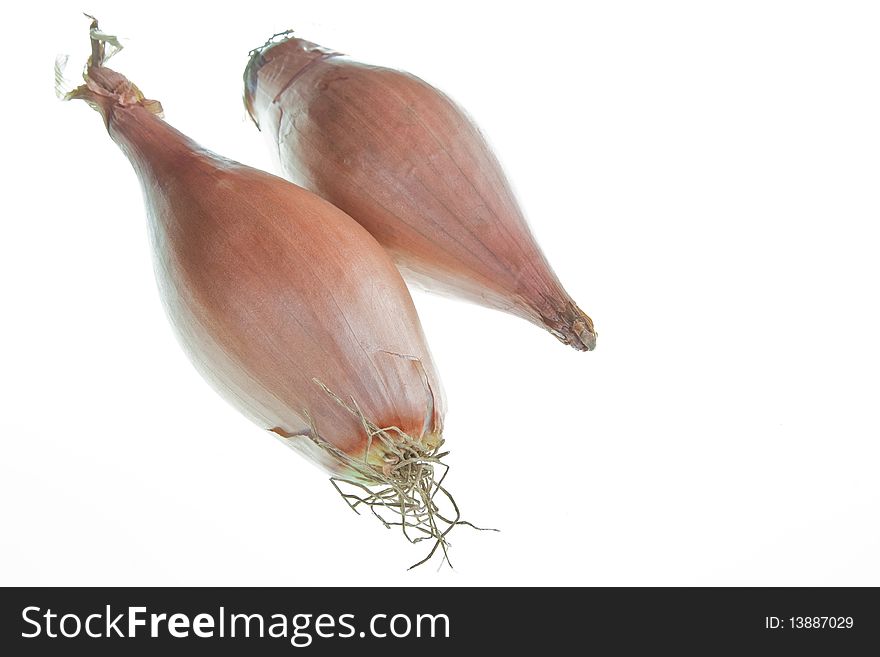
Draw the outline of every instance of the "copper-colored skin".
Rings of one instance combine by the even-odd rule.
[[[319,194],[360,222],[391,254],[408,281],[433,290],[463,297],[520,316],[550,331],[563,342],[581,351],[594,349],[596,336],[591,319],[581,311],[562,287],[532,235],[502,169],[475,124],[448,97],[415,76],[399,71],[362,64],[303,39],[289,37],[255,50],[245,72],[245,102],[255,123],[265,134],[286,178]]]
[[[440,383],[407,287],[387,253],[369,233],[343,212],[312,193],[285,180],[232,161],[205,150],[157,116],[158,103],[147,101],[125,77],[102,66],[89,68],[86,85],[72,94],[101,111],[110,135],[131,162],[142,184],[159,287],[170,321],[193,364],[224,397],[259,426],[276,433],[336,474],[344,473],[338,462],[306,437],[315,427],[321,438],[355,458],[364,458],[368,440],[362,423],[314,382],[316,378],[345,401],[354,399],[365,417],[380,427],[397,426],[429,448],[439,443],[443,413]],[[374,464],[387,467],[387,455],[376,439],[367,458]]]

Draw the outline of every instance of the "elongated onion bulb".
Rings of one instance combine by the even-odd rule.
[[[85,100],[101,113],[110,135],[131,162],[141,182],[146,205],[158,284],[167,313],[187,354],[204,377],[241,412],[343,480],[392,490],[381,501],[365,492],[360,501],[385,507],[393,497],[415,530],[434,538],[445,548],[444,533],[427,523],[438,485],[431,466],[439,462],[444,408],[439,380],[407,287],[386,251],[357,222],[318,196],[282,179],[221,157],[199,146],[159,118],[161,109],[122,75],[103,66],[105,38],[92,23],[93,53],[82,85],[67,96]]]
[[[392,255],[407,279],[429,289],[458,296],[517,315],[547,329],[564,343],[582,351],[594,349],[596,336],[591,320],[566,293],[534,239],[499,164],[477,127],[447,96],[415,76],[395,70],[359,63],[314,43],[285,34],[253,52],[244,74],[246,105],[256,125],[263,131],[287,178],[326,198],[365,226]]]

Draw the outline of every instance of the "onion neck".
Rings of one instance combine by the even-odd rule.
[[[105,116],[110,137],[116,142],[138,172],[153,178],[162,178],[165,172],[179,168],[182,161],[191,159],[201,153],[207,153],[198,144],[168,124],[161,118],[139,104],[126,106],[115,105],[111,107]]]
[[[119,145],[139,174],[153,178],[162,177],[165,172],[180,170],[181,161],[194,158],[202,159],[206,154],[213,159],[217,158],[188,137],[162,120],[162,107],[158,101],[147,99],[136,86],[123,75],[102,65],[89,65],[85,77],[86,83],[68,94],[66,98],[76,98],[84,100],[100,113],[112,139]],[[93,46],[101,43],[93,40]]]
[[[255,124],[260,128],[259,117],[269,107],[276,102],[291,84],[313,66],[325,60],[342,54],[304,39],[292,37],[290,33],[285,33],[272,38],[259,48],[252,50],[250,59],[244,73],[244,100],[246,108]]]

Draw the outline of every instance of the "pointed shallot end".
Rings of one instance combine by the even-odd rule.
[[[556,318],[544,318],[544,322],[548,329],[552,333],[562,342],[580,351],[591,351],[595,348],[597,335],[594,329],[592,319],[570,300]]]
[[[56,83],[63,98],[84,100],[101,113],[109,134],[130,161],[142,186],[160,295],[175,333],[194,366],[215,389],[246,417],[329,472],[334,485],[353,509],[367,508],[388,527],[397,526],[412,543],[427,540],[448,562],[448,532],[461,523],[457,506],[446,488],[442,431],[444,408],[441,384],[408,288],[387,252],[368,232],[342,210],[295,184],[212,153],[162,121],[160,103],[148,99],[125,77],[103,65],[119,47],[116,39],[100,32],[94,18],[90,30],[92,50],[82,86],[62,93],[64,57],[56,61]],[[355,489],[354,493],[340,490],[340,481]]]
[[[84,15],[91,20],[89,32],[91,51],[83,76],[85,83],[70,91],[64,91],[63,71],[56,62],[56,94],[64,100],[80,99],[86,102],[100,113],[109,130],[110,116],[114,107],[123,107],[140,106],[158,117],[163,117],[163,109],[159,101],[147,99],[135,84],[122,75],[106,67],[105,61],[123,48],[117,37],[100,32],[97,19],[88,14]]]
[[[529,320],[579,351],[594,350],[597,336],[591,319],[574,304],[549,265],[530,230],[502,168],[476,124],[450,98],[421,79],[401,71],[361,63],[309,41],[295,37],[288,31],[275,36],[253,52],[243,74],[245,106],[279,161],[285,177],[327,199],[359,222],[388,250],[407,280],[430,290],[458,296]]]

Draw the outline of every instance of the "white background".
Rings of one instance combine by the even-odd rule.
[[[549,584],[610,585],[880,585],[878,236],[880,217],[880,9],[872,2],[391,3],[387,2],[125,3],[92,1],[88,3],[16,3],[4,10],[4,62],[0,368],[0,584],[222,585]],[[284,28],[362,59],[410,70],[458,98],[484,128],[513,181],[537,236],[568,290],[594,319],[600,335],[596,353],[576,353],[519,319],[447,299],[414,293],[449,399],[450,483],[467,518],[502,529],[501,534],[452,533],[454,570],[404,570],[423,550],[346,508],[319,471],[241,417],[200,380],[173,339],[155,291],[138,180],[94,113],[83,103],[58,103],[52,93],[53,56],[70,52],[74,76],[85,57],[87,24],[78,9],[97,14],[106,30],[128,38],[113,65],[164,105],[168,121],[216,152],[271,171],[274,164],[241,105],[241,74],[248,50]]]

